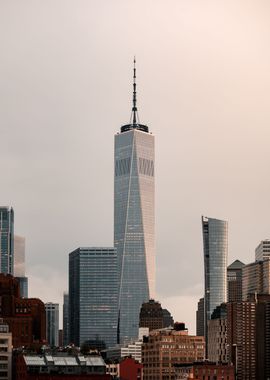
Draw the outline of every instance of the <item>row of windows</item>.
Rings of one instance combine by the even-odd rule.
[[[128,175],[130,172],[131,161],[130,157],[128,158],[121,159],[116,161],[115,166],[115,176],[117,176]]]
[[[120,159],[116,161],[115,166],[115,176],[119,176],[128,175],[130,172],[131,163],[131,159],[130,157],[128,158]],[[144,175],[150,176],[154,177],[154,162],[151,160],[143,158],[139,158],[139,172]]]

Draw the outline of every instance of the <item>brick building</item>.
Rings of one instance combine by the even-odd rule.
[[[20,298],[19,283],[14,277],[10,275],[0,274],[0,317],[3,318],[4,322],[8,324],[10,332],[12,333],[12,342],[14,349],[23,346],[29,346],[46,342],[46,330],[45,309],[44,304],[41,300],[34,298]]]
[[[172,317],[170,313],[167,309],[162,308],[160,303],[152,299],[151,299],[147,302],[143,303],[140,310],[139,325],[141,327],[145,327],[149,328],[149,331],[156,329],[159,329],[171,326],[173,326],[174,322]]]
[[[171,380],[175,380],[175,364],[187,363],[204,360],[205,354],[205,344],[204,337],[192,336],[188,335],[188,331],[184,328],[184,324],[175,324],[175,329],[169,328],[158,330],[154,330],[150,332],[149,337],[145,337],[142,349],[142,362],[144,370],[144,380],[162,379]]]
[[[208,379],[215,380],[235,380],[234,368],[232,365],[224,364],[218,364],[210,362],[200,362],[196,363],[176,364],[175,367],[175,380],[194,380],[192,379],[204,380]]]
[[[55,379],[84,380],[107,380],[111,379],[111,376],[106,374],[106,366],[103,360],[100,356],[85,356],[76,354],[60,353],[59,352],[54,354],[45,354],[41,355],[33,354],[21,354],[16,357],[16,380],[41,380],[46,379],[51,380]]]

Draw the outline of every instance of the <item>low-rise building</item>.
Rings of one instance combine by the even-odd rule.
[[[27,379],[27,380],[58,379],[65,379],[74,380],[72,379],[89,380],[93,379],[102,380],[108,380],[112,377],[106,374],[106,367],[105,363],[101,357],[96,355],[90,356],[86,356],[79,354],[71,354],[58,352],[54,354],[44,354],[40,355],[34,354],[19,354],[16,359],[16,380],[22,380]]]
[[[175,364],[175,380],[194,380],[192,379],[204,380],[208,379],[215,380],[235,380],[234,368],[232,365],[224,364],[220,364],[209,362],[194,363]]]
[[[3,380],[10,380],[12,377],[12,335],[9,331],[9,326],[5,323],[4,323],[2,318],[0,318],[0,379]]]
[[[175,380],[175,364],[188,363],[196,361],[203,361],[205,357],[205,342],[204,337],[194,336],[188,335],[188,332],[183,323],[179,324],[175,323],[175,328],[167,328],[159,330],[154,330],[150,332],[149,337],[145,337],[142,347],[142,362],[144,370],[144,380],[162,379],[171,380]]]

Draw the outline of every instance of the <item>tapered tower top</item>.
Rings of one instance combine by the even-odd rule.
[[[121,127],[121,133],[134,129],[137,129],[147,133],[149,132],[149,130],[148,126],[139,123],[139,119],[137,107],[137,93],[136,86],[137,88],[136,79],[136,59],[134,56],[134,62],[133,60],[134,65],[133,70],[133,103],[130,124],[125,125]]]

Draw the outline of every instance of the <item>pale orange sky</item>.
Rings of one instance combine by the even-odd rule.
[[[156,213],[157,235],[157,285],[158,299],[171,310],[176,320],[183,320],[194,333],[196,303],[203,293],[203,260],[200,215],[229,220],[229,263],[237,258],[247,263],[254,259],[254,249],[261,239],[269,238],[269,204],[270,184],[269,167],[270,111],[269,104],[270,82],[270,3],[266,0],[133,0],[92,0],[24,1],[2,0],[0,4],[0,83],[1,189],[0,204],[14,206],[16,232],[26,237],[27,261],[31,296],[39,296],[45,301],[62,302],[62,293],[67,287],[68,253],[79,246],[113,245],[113,135],[129,120],[131,107],[132,61],[136,53],[138,80],[138,105],[140,118],[156,136]]]

